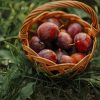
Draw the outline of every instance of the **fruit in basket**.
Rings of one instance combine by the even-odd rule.
[[[85,54],[81,53],[75,53],[71,55],[72,59],[73,57],[77,63],[82,60],[85,56]]]
[[[43,23],[38,27],[37,32],[37,36],[33,36],[29,42],[30,47],[39,54],[39,56],[43,57],[44,58],[48,59],[56,63],[74,63],[74,64],[79,62],[79,61],[85,57],[85,54],[79,53],[75,53],[75,51],[78,50],[80,52],[87,52],[92,43],[92,41],[91,37],[87,34],[83,32],[80,32],[84,29],[83,28],[80,24],[75,22],[75,23],[70,24],[67,29],[67,31],[64,26],[63,28],[59,29],[59,25],[61,24],[58,19],[54,18],[49,18],[45,20],[48,21]],[[70,55],[71,53],[72,55],[70,56],[68,56],[66,51],[64,50],[67,50],[69,54]],[[76,50],[74,51],[73,52],[74,54],[72,54],[72,49],[73,50]],[[69,48],[71,47],[73,46],[73,48]],[[56,53],[54,52],[55,50],[56,52]],[[60,48],[62,49],[57,49]],[[74,47],[75,49],[73,49]]]
[[[74,36],[82,31],[82,26],[78,23],[73,23],[69,25],[67,29],[67,32],[72,36],[70,37],[74,38]]]
[[[59,27],[61,26],[61,24],[59,20],[59,19],[52,17],[53,18],[49,18],[45,21],[50,22],[51,22],[55,24]]]
[[[61,50],[60,47],[56,53],[57,55],[57,62],[60,63],[60,60],[62,56],[63,55],[67,54],[67,52],[63,50]]]
[[[92,39],[91,38],[88,34],[84,33],[80,32],[82,33],[78,33],[75,37],[74,39],[75,45],[78,51],[83,52],[89,51],[88,50],[90,47],[92,43]]]
[[[63,48],[61,49],[66,49],[70,48],[73,41],[71,37],[68,33],[64,32],[60,32],[58,36],[58,40],[57,43],[58,47]]]
[[[57,62],[57,57],[55,52],[49,49],[45,49],[41,50],[38,54],[40,54],[38,55],[44,58],[48,59],[54,62]]]
[[[71,63],[75,64],[77,62],[74,60],[75,59],[67,55],[62,55],[60,61],[60,63]]]
[[[30,47],[35,51],[38,52],[45,48],[45,44],[36,36],[33,36],[29,42]]]
[[[40,39],[44,41],[52,41],[57,38],[57,37],[59,33],[59,29],[57,25],[53,23],[49,22],[44,22],[46,23],[41,24],[38,28],[37,32]]]

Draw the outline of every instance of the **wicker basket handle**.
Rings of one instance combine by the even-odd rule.
[[[75,1],[57,1],[55,2],[50,2],[38,7],[39,8],[37,8],[30,13],[23,24],[23,25],[20,32],[21,33],[25,34],[29,27],[29,23],[31,23],[32,19],[38,15],[44,12],[45,11],[50,10],[54,8],[58,8],[73,7],[78,8],[83,10],[89,14],[91,18],[92,22],[91,24],[92,28],[93,32],[94,30],[94,35],[96,35],[96,34],[99,30],[99,26],[97,16],[94,10],[89,6],[81,2]]]

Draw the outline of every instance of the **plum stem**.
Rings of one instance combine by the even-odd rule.
[[[60,53],[61,52],[61,48],[59,48]]]
[[[75,44],[76,43],[72,43],[71,45],[70,43],[70,46],[74,46]]]
[[[62,25],[58,28],[60,29],[65,26],[63,25]]]

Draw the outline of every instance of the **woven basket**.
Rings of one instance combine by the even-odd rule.
[[[35,61],[41,66],[37,66],[39,67],[35,69],[39,69],[37,70],[44,72],[51,76],[57,76],[67,74],[73,73],[73,75],[75,75],[82,71],[86,68],[92,57],[94,53],[94,51],[96,47],[96,33],[98,32],[99,28],[98,22],[96,14],[92,8],[85,4],[81,2],[75,1],[57,1],[55,2],[50,2],[43,5],[35,9],[28,15],[23,24],[19,33],[19,38],[21,39],[23,48],[27,57],[33,62]],[[79,63],[75,64],[57,64],[47,59],[41,57],[33,50],[29,47],[28,38],[28,31],[31,30],[32,26],[33,25],[38,22],[46,18],[50,18],[48,17],[64,18],[69,19],[71,21],[79,22],[84,28],[84,29],[89,35],[93,37],[93,46],[91,52],[84,57]],[[83,10],[90,15],[92,22],[91,24],[88,23],[82,19],[78,16],[73,14],[71,14],[61,11],[50,11],[51,9],[58,8],[64,8],[66,7],[73,7],[78,8],[82,10]],[[54,72],[57,72],[55,75]]]

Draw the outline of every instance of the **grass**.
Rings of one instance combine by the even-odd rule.
[[[0,3],[0,100],[100,100],[100,36],[97,37],[98,42],[95,55],[87,70],[79,75],[78,75],[72,79],[67,79],[69,78],[65,77],[58,79],[52,79],[39,72],[37,72],[32,68],[38,64],[34,63],[34,64],[29,61],[26,57],[22,49],[21,43],[18,38],[18,33],[22,24],[22,23],[31,10],[40,5],[46,2],[51,1],[49,0],[29,0],[31,1],[25,0],[9,0],[4,2],[4,0],[1,0]],[[100,2],[96,0],[92,0],[91,6],[94,8],[98,15],[99,17],[100,15],[99,7],[100,8],[99,4]],[[79,10],[69,9],[67,10],[77,14],[82,15],[81,17],[87,20],[88,20],[88,16],[84,13],[80,12]],[[91,3],[87,2],[85,3],[90,4]]]

